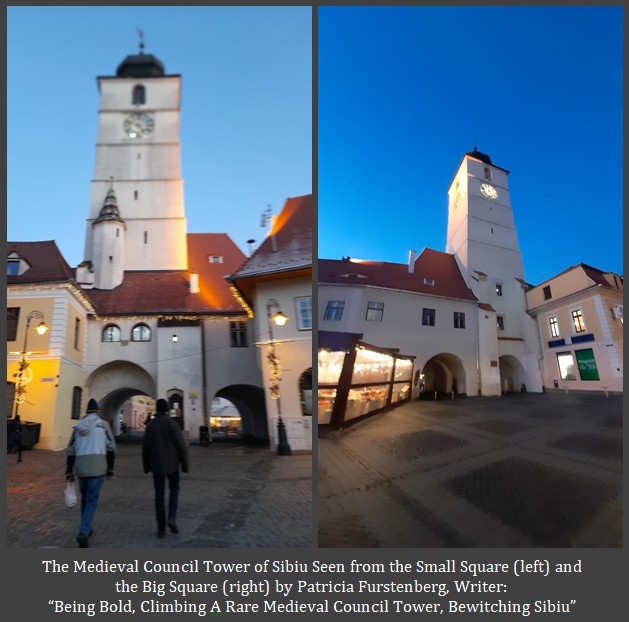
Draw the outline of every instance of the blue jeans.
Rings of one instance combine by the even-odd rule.
[[[165,490],[165,482],[168,478],[169,486],[168,517],[168,521],[174,521],[176,517],[178,503],[179,483],[179,471],[175,471],[174,473],[166,475],[160,475],[153,473],[153,477],[155,493],[155,507],[158,526],[158,531],[164,531],[166,527]]]
[[[94,516],[98,502],[101,488],[104,481],[105,475],[92,477],[79,477],[79,486],[81,497],[81,517],[80,532],[88,536],[91,530]]]

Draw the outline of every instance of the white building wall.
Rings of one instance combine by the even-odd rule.
[[[301,375],[307,370],[312,368],[312,330],[299,330],[295,307],[295,299],[312,297],[312,283],[310,279],[300,278],[259,283],[256,287],[254,298],[256,332],[259,342],[266,342],[270,340],[269,322],[267,318],[266,305],[272,299],[277,301],[281,311],[290,318],[283,327],[273,325],[273,338],[284,342],[275,346],[275,354],[281,360],[282,370],[279,406],[286,429],[288,442],[292,450],[312,450],[312,416],[303,416],[299,383]],[[259,349],[260,361],[265,392],[269,431],[272,447],[277,446],[278,401],[270,398],[269,391],[269,367],[266,357],[266,348],[263,344]],[[273,309],[272,314],[279,310]]]

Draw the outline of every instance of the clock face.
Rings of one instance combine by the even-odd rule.
[[[126,135],[131,138],[144,138],[149,136],[152,134],[154,126],[154,121],[152,117],[145,113],[134,113],[125,118],[123,126]]]
[[[497,198],[498,194],[496,189],[491,185],[487,183],[483,183],[480,187],[480,190],[483,195],[488,198],[494,200]]]

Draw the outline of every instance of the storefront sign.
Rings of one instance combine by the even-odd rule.
[[[581,380],[600,380],[600,379],[593,351],[592,349],[587,349],[583,350],[579,350],[575,351]]]

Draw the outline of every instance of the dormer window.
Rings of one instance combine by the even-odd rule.
[[[209,263],[223,263],[223,256],[219,255],[209,255],[208,258]]]
[[[146,103],[146,98],[145,87],[142,85],[137,85],[133,87],[132,100],[133,105],[140,105]]]
[[[424,278],[423,280],[423,284],[429,286],[434,286],[435,284],[435,283],[434,279]]]
[[[18,276],[22,274],[28,270],[30,266],[26,261],[18,256],[17,253],[13,252],[7,258],[7,276]]]

